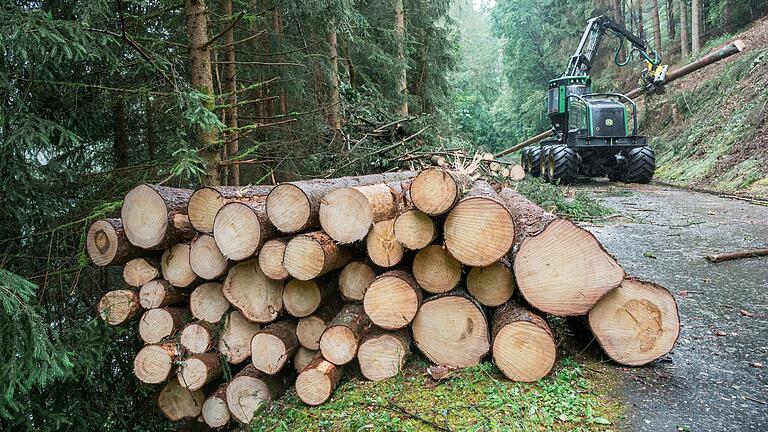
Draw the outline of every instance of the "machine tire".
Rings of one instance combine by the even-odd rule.
[[[548,156],[548,172],[547,176],[550,182],[554,183],[559,182],[565,184],[573,182],[577,178],[579,165],[579,158],[577,152],[573,149],[563,145],[551,146]]]
[[[631,149],[628,154],[628,168],[625,176],[624,177],[624,181],[628,183],[649,183],[653,176],[655,169],[655,157],[653,149],[647,146]]]
[[[548,176],[548,171],[547,167],[549,160],[549,156],[552,146],[543,146],[540,153],[539,164],[535,165],[538,167],[538,175],[543,179],[547,181],[551,181]]]
[[[529,153],[530,149],[524,149],[521,154],[520,164],[523,169],[526,173],[530,173],[529,166]]]
[[[541,148],[534,148],[529,151],[528,155],[529,171],[530,174],[535,177],[539,177],[540,173],[538,168],[540,164]]]

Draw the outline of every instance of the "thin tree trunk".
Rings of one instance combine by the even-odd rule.
[[[651,8],[653,24],[654,48],[659,51],[661,50],[661,26],[659,12],[658,0],[651,0]]]
[[[276,6],[273,10],[273,24],[275,35],[275,43],[273,47],[274,51],[280,51],[278,38],[282,38],[283,30],[283,15],[281,10]],[[279,98],[278,100],[279,114],[285,114],[287,111],[287,99],[285,86],[280,83],[278,92]],[[283,62],[285,57],[281,55],[277,57],[278,62]]]
[[[150,162],[155,160],[157,147],[154,126],[154,105],[151,98],[147,98],[145,105],[146,121],[146,132],[147,148],[149,155]]]
[[[643,22],[643,0],[633,0],[634,5],[633,5],[635,21],[635,30],[636,34],[641,38],[639,39],[645,39],[644,27]]]
[[[623,26],[625,25],[625,20],[623,12],[623,4],[622,0],[611,0],[609,7],[611,15],[615,22]],[[619,61],[624,63],[624,53],[623,51],[619,53]]]
[[[208,44],[208,13],[204,0],[185,0],[185,10],[187,30],[189,42],[189,52],[191,75],[191,84],[198,91],[211,97],[204,104],[207,109],[213,111],[214,106],[213,91],[213,80],[210,54]],[[217,143],[217,130],[207,130],[199,125],[196,129],[196,138],[199,156],[206,162],[206,175],[204,181],[206,185],[220,185],[220,171],[219,167],[220,159]]]
[[[673,0],[666,0],[666,7],[667,25],[669,41],[673,43],[676,38],[676,24],[674,12]]]
[[[124,100],[121,98],[116,98],[113,104],[113,148],[115,153],[117,168],[128,167],[128,139],[126,121],[126,117]]]
[[[681,52],[681,56],[686,59],[689,55],[688,34],[688,15],[687,9],[686,0],[678,0],[679,5],[680,23],[680,32]]]
[[[394,28],[397,50],[397,57],[399,72],[396,83],[396,93],[400,99],[398,106],[398,114],[403,117],[408,117],[408,103],[407,76],[405,54],[405,16],[403,0],[394,0],[394,13],[395,19]]]
[[[232,130],[228,135],[227,153],[230,157],[235,155],[239,151],[238,130],[238,121],[236,71],[234,37],[234,28],[230,28],[224,36],[224,42],[226,45],[225,57],[227,62],[224,67],[224,91],[228,94],[226,114],[227,126]],[[232,186],[240,186],[240,168],[238,163],[231,166]],[[223,14],[230,19],[233,19],[232,0],[224,0],[223,5]]]
[[[702,13],[702,9],[701,0],[692,0],[692,13],[691,22],[692,30],[691,34],[692,52],[695,55],[700,51],[701,47],[701,35]]]
[[[340,101],[339,88],[338,65],[337,36],[335,21],[333,18],[329,20],[327,36],[327,42],[329,46],[330,69],[329,74],[329,106],[327,119],[328,127],[335,130],[340,128],[339,109]]]

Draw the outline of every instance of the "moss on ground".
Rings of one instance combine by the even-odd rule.
[[[560,216],[576,221],[592,221],[616,214],[615,210],[602,205],[583,191],[577,191],[573,193],[557,185],[550,184],[539,178],[528,176],[516,186],[517,191],[543,208]]]
[[[301,403],[293,391],[267,408],[250,427],[254,431],[428,431],[443,430],[466,431],[603,431],[615,429],[614,424],[622,418],[622,407],[617,399],[601,391],[596,380],[605,380],[604,371],[597,376],[569,357],[561,360],[554,374],[533,384],[509,382],[491,362],[456,372],[454,376],[433,387],[426,385],[424,372],[428,364],[422,358],[416,358],[408,364],[403,374],[390,380],[376,383],[362,380],[359,376],[346,377],[329,402],[317,407],[309,407]]]

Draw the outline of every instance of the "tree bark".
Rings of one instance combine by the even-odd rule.
[[[259,370],[269,375],[274,375],[281,371],[292,357],[300,345],[296,333],[296,325],[295,321],[280,321],[269,325],[262,329],[253,338],[251,342],[251,356],[253,365]]]
[[[667,26],[668,36],[670,43],[671,47],[676,38],[676,19],[674,13],[674,0],[666,0],[666,8]]]
[[[644,24],[643,19],[643,0],[632,0],[633,4],[634,13],[635,21],[635,31],[641,40],[645,40]]]
[[[533,382],[538,380],[551,373],[555,369],[557,354],[557,348],[551,331],[544,317],[512,302],[508,302],[494,311],[492,326],[492,352],[495,363],[506,377],[514,381]]]
[[[394,30],[396,45],[396,54],[398,73],[396,81],[395,93],[399,100],[397,107],[397,114],[403,118],[408,117],[408,100],[407,77],[407,67],[405,54],[406,48],[406,42],[405,33],[406,29],[405,20],[405,14],[403,0],[394,0]]]
[[[227,153],[230,158],[236,155],[239,151],[238,128],[237,86],[236,81],[236,60],[234,40],[234,27],[228,29],[224,36],[226,64],[224,66],[224,91],[228,94],[226,114],[227,126],[231,131],[227,135]],[[232,186],[240,186],[240,164],[235,164],[231,166]],[[230,20],[234,19],[232,4],[232,0],[223,0],[223,14]]]
[[[154,112],[155,108],[151,97],[147,97],[145,104],[146,128],[146,136],[147,148],[150,161],[154,161],[156,157],[157,148],[154,119]]]
[[[129,242],[125,233],[121,218],[112,218],[110,219],[105,219],[94,222],[88,229],[86,240],[86,250],[92,262],[98,266],[106,266],[121,265],[133,259],[146,254],[146,251],[134,246]]]
[[[691,19],[692,32],[691,30],[692,50],[692,54],[695,55],[701,50],[701,38],[702,30],[701,32],[702,20],[702,7],[701,0],[692,0],[691,4],[692,6],[691,10],[692,14]]]
[[[214,94],[210,52],[208,44],[208,12],[204,0],[185,0],[186,25],[188,38],[191,78],[190,83],[195,90],[207,96],[207,100],[203,104],[204,108],[213,111],[214,107]],[[205,185],[219,185],[221,181],[219,168],[220,158],[218,143],[218,130],[208,130],[200,126],[196,126],[195,131],[198,153],[206,164]]]
[[[682,58],[687,58],[689,55],[688,26],[688,13],[687,9],[686,0],[678,0],[679,7],[680,23],[680,32],[681,54]]]
[[[331,18],[328,23],[327,40],[329,51],[329,60],[330,64],[329,77],[329,105],[327,119],[328,127],[333,130],[340,129],[340,116],[339,118],[340,104],[338,62],[337,35],[335,19]]]
[[[372,324],[370,319],[364,310],[362,305],[356,304],[346,304],[334,318],[323,333],[320,340],[320,349],[324,358],[336,365],[343,365],[353,360],[356,356],[360,340],[367,332]]]
[[[658,0],[651,0],[651,9],[653,24],[654,48],[655,49],[660,52],[662,48],[661,35],[661,26],[659,13]]]
[[[404,328],[412,322],[423,300],[423,295],[418,283],[411,274],[401,270],[393,270],[382,274],[373,281],[366,292],[363,302],[364,309],[366,314],[374,324],[383,329],[394,330]]]
[[[190,357],[185,359],[179,370],[177,377],[180,384],[191,391],[201,390],[207,384],[215,380],[221,375],[222,371],[221,365],[218,353],[212,352],[194,354]]]

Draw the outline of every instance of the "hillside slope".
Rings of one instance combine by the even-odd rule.
[[[657,154],[657,180],[674,184],[764,197],[768,195],[768,18],[757,22],[741,34],[709,43],[702,54],[740,37],[748,44],[744,52],[693,74],[669,86],[665,95],[646,98],[642,112],[641,124],[646,134],[652,137],[652,142]]]

